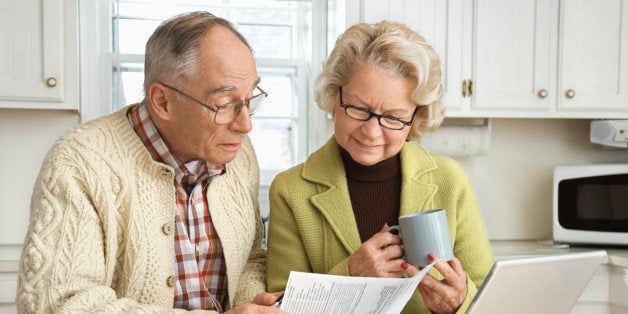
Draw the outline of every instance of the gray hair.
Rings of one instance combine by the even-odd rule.
[[[387,71],[395,77],[405,79],[416,84],[412,94],[412,98],[418,108],[416,116],[408,136],[408,140],[420,138],[424,134],[436,130],[442,122],[444,117],[444,111],[441,107],[442,92],[440,60],[434,49],[427,43],[423,37],[406,26],[400,23],[382,21],[375,24],[360,23],[350,27],[338,38],[332,51],[315,83],[315,98],[319,107],[333,116],[339,87],[347,83],[351,76],[355,65],[360,64]]]
[[[244,37],[238,32],[233,24],[227,20],[204,11],[197,11],[177,15],[161,23],[147,41],[145,53],[145,74],[143,87],[146,101],[150,84],[154,82],[162,82],[177,85],[183,84],[185,80],[195,79],[198,74],[198,55],[200,48],[200,42],[204,34],[216,24],[224,27],[233,33],[252,51],[252,49]]]

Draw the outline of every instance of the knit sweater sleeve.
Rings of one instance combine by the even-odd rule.
[[[256,218],[255,242],[241,276],[237,294],[234,302],[236,306],[246,303],[251,303],[257,294],[266,291],[265,276],[266,256],[265,252],[261,247],[261,241],[263,233],[263,227],[261,219],[258,214]]]
[[[148,242],[149,236],[137,233],[138,228],[130,228],[130,224],[147,224],[146,220],[128,218],[129,212],[146,213],[146,206],[131,206],[131,200],[138,201],[131,192],[137,184],[130,176],[131,152],[142,152],[141,142],[135,139],[136,144],[129,145],[135,135],[129,126],[123,111],[99,122],[77,128],[57,141],[44,160],[33,190],[31,201],[29,229],[25,238],[19,269],[16,299],[17,311],[21,313],[81,312],[143,312],[152,313],[177,311],[172,309],[173,290],[166,285],[165,279],[173,267],[159,262],[170,247],[165,247],[160,243],[172,243],[168,236],[154,242],[160,244],[150,246]],[[133,230],[133,239],[128,238],[129,230]],[[153,250],[157,246],[165,248],[160,251]],[[156,199],[153,192],[147,199]],[[120,211],[127,210],[124,217]],[[145,160],[150,160],[147,153]]]
[[[114,312],[164,312],[173,310],[163,307],[141,304],[131,298],[119,298],[111,287],[113,279],[113,270],[117,256],[115,247],[107,237],[107,231],[116,227],[116,216],[96,208],[94,204],[98,196],[103,196],[102,185],[93,182],[102,179],[87,175],[86,170],[91,164],[83,160],[85,156],[75,154],[70,150],[57,147],[50,152],[45,160],[35,185],[31,202],[30,225],[24,244],[20,266],[16,303],[18,312],[38,313],[59,312],[89,312],[93,311]]]
[[[262,248],[262,240],[264,232],[264,227],[261,219],[258,200],[259,186],[259,168],[256,155],[250,139],[247,137],[236,162],[238,166],[238,171],[245,173],[248,178],[244,180],[249,183],[248,189],[253,206],[253,213],[255,221],[254,239],[248,259],[241,274],[237,291],[234,302],[235,306],[245,303],[250,303],[258,293],[266,291],[265,273],[266,267],[266,252]]]

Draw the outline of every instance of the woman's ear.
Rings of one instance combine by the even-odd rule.
[[[168,104],[169,106],[168,92],[166,87],[156,82],[150,84],[148,91],[148,97],[150,107],[152,112],[156,114],[159,119],[164,120],[168,120],[170,114]]]

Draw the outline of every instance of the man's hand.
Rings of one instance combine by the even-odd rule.
[[[278,307],[270,307],[278,298],[284,292],[280,292],[270,293],[263,292],[256,295],[252,303],[243,304],[232,309],[224,313],[236,314],[247,313],[253,314],[257,313],[262,314],[262,313],[266,314],[279,313],[285,313]]]

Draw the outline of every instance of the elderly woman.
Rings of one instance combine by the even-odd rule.
[[[448,262],[430,254],[429,259],[437,261],[406,306],[403,312],[464,312],[476,293],[493,263],[493,258],[470,182],[461,167],[454,161],[428,152],[411,140],[438,128],[443,119],[443,110],[439,107],[442,94],[440,62],[436,53],[421,36],[401,24],[383,21],[377,24],[358,24],[351,27],[339,38],[316,83],[315,95],[319,106],[334,118],[334,134],[325,145],[309,156],[305,162],[278,175],[270,187],[270,212],[267,259],[267,282],[269,291],[284,291],[290,271],[298,271],[351,276],[400,277],[406,273],[413,274],[418,270],[402,260],[403,252],[399,236],[386,232],[387,226],[398,224],[398,216],[438,208],[446,210],[455,258]]]

